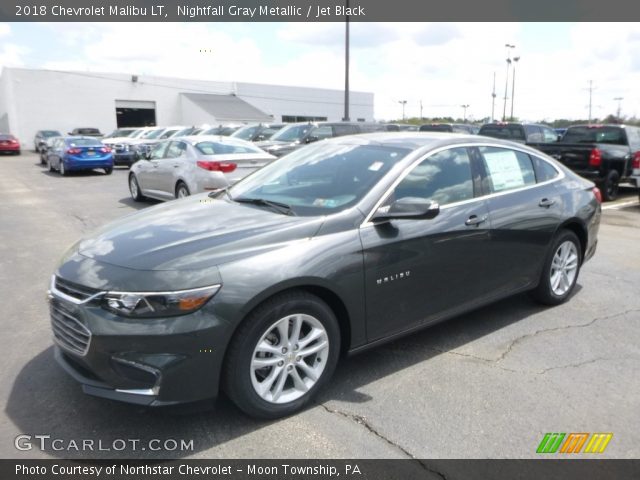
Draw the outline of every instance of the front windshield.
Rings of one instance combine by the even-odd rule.
[[[58,136],[60,136],[60,132],[56,131],[48,130],[46,131],[42,131],[41,133],[43,137],[48,138]]]
[[[127,137],[136,131],[136,129],[127,128],[125,129],[118,129],[114,131],[109,135],[105,138]]]
[[[329,214],[341,211],[355,204],[399,161],[409,153],[410,149],[377,145],[349,145],[334,143],[321,142],[303,148],[275,161],[233,186],[228,192],[233,199],[262,199],[289,205],[296,215],[308,216]]]
[[[300,141],[314,126],[310,124],[306,124],[304,125],[292,125],[285,127],[277,133],[270,138],[274,141],[291,142]]]
[[[230,136],[238,138],[245,140],[251,140],[254,136],[259,128],[259,126],[256,125],[252,126],[247,126],[243,127],[236,131]]]

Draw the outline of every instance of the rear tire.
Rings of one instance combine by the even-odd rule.
[[[574,289],[579,273],[582,261],[581,244],[576,234],[569,230],[561,230],[553,240],[544,265],[539,283],[536,289],[532,291],[532,296],[539,302],[546,305],[557,305],[566,301]]]
[[[618,196],[619,182],[619,175],[617,171],[611,170],[606,176],[602,186],[602,193],[604,201],[611,201],[615,200]]]
[[[190,196],[190,192],[187,186],[183,182],[179,182],[176,186],[175,196],[177,199],[182,198],[189,196]]]
[[[65,162],[61,159],[59,163],[59,171],[60,175],[65,176],[67,175],[67,172],[64,163]]]
[[[312,398],[330,379],[337,365],[340,349],[340,331],[337,319],[328,305],[316,296],[302,291],[293,291],[276,296],[261,305],[249,315],[238,329],[229,345],[223,369],[223,386],[227,395],[245,413],[254,417],[272,419],[290,415],[304,407]]]

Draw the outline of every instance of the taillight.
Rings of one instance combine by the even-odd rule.
[[[9,144],[13,144],[14,145],[20,143],[15,139],[10,139],[9,142]]]
[[[636,151],[638,152],[635,152],[632,162],[632,168],[635,169],[640,169],[640,151]]]
[[[225,173],[229,173],[234,171],[237,167],[237,164],[232,162],[221,162],[215,161],[199,160],[197,162],[197,166],[206,170],[211,171],[217,171]]]
[[[109,153],[111,152],[111,148],[105,146],[100,149],[101,152],[105,153]]]
[[[79,148],[69,148],[66,153],[69,154],[79,154],[83,151]]]
[[[600,189],[597,187],[593,187],[592,191],[598,203],[602,203],[602,197]]]
[[[589,165],[594,167],[598,167],[601,165],[602,161],[601,151],[599,149],[595,148],[591,151],[589,159]]]

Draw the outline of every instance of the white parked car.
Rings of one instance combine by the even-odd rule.
[[[152,147],[146,158],[138,161],[132,166],[128,179],[130,192],[133,199],[139,201],[147,197],[162,200],[169,200],[207,191],[213,191],[228,187],[276,158],[250,143],[242,140],[216,136],[192,136],[175,138],[159,143]]]

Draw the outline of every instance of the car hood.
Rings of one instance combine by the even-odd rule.
[[[242,258],[284,248],[293,243],[308,240],[317,232],[323,221],[323,217],[300,217],[283,215],[269,208],[236,203],[221,199],[210,199],[206,193],[166,203],[123,218],[107,225],[91,236],[80,241],[77,248],[79,254],[97,261],[131,269],[146,270],[190,270],[205,269]]]

